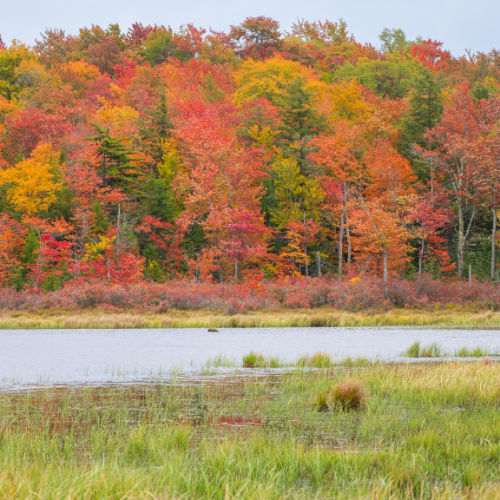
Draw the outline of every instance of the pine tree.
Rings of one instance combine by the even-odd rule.
[[[426,131],[434,126],[440,120],[443,110],[443,102],[441,92],[442,85],[432,73],[426,69],[422,69],[415,78],[414,85],[414,89],[410,99],[410,106],[408,116],[403,125],[402,144],[403,152],[409,153],[412,144],[424,145],[424,141],[423,137]]]
[[[301,77],[298,77],[288,85],[284,98],[284,102],[282,114],[283,124],[281,132],[281,138],[283,142],[282,148],[285,154],[295,158],[302,174],[307,171],[307,156],[310,151],[307,145],[310,139],[319,132],[324,129],[324,118],[313,108],[312,101],[312,94],[305,88],[304,83]]]
[[[103,186],[120,188],[125,192],[129,192],[137,181],[138,173],[131,156],[134,153],[124,144],[122,139],[112,136],[109,130],[94,124],[97,135],[87,139],[97,144],[97,151],[100,157],[100,164],[98,167],[98,172],[103,182]]]

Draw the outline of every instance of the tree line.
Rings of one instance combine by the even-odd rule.
[[[117,26],[82,28],[76,36],[57,29],[46,30],[32,47],[15,40],[7,46],[0,38],[0,286],[52,290],[78,280],[102,280],[117,283],[187,279],[214,281],[332,275],[353,279],[365,275],[419,279],[425,273],[438,278],[473,276],[480,279],[499,280],[497,224],[500,200],[500,52],[494,50],[454,57],[438,41],[422,38],[410,41],[400,29],[384,29],[377,46],[357,42],[344,21],[298,21],[285,33],[274,19],[255,16],[221,33],[186,25],[176,31],[167,26],[134,24],[125,33]]]

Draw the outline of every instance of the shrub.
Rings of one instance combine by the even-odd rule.
[[[201,283],[189,280],[168,281],[163,283],[142,282],[127,284],[115,284],[104,281],[79,279],[66,283],[63,289],[47,292],[32,289],[17,291],[5,288],[0,290],[0,308],[7,310],[33,310],[63,308],[68,309],[86,309],[99,307],[105,303],[119,308],[161,313],[173,308],[182,310],[215,309],[234,314],[281,306],[287,308],[305,308],[329,305],[341,310],[386,309],[393,307],[437,307],[460,304],[496,310],[500,309],[500,287],[492,283],[468,282],[457,280],[447,282],[436,280],[424,275],[419,282],[391,279],[385,284],[380,278],[366,276],[361,279],[346,281],[336,278],[291,278],[286,281],[280,280],[259,282],[258,291],[246,285],[227,283]]]
[[[330,392],[331,406],[342,411],[359,410],[364,408],[366,400],[366,394],[360,382],[351,380],[350,380],[334,386]]]

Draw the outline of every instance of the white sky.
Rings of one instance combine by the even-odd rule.
[[[378,35],[386,27],[403,29],[409,39],[415,39],[418,35],[443,41],[446,48],[456,55],[462,55],[467,48],[473,51],[488,51],[494,48],[500,48],[500,0],[281,0],[101,0],[0,0],[0,33],[6,44],[14,38],[30,44],[47,28],[60,28],[70,33],[77,33],[79,28],[93,24],[106,26],[110,23],[118,23],[124,31],[135,21],[147,24],[163,24],[177,28],[180,24],[192,23],[201,28],[227,29],[231,24],[239,24],[245,17],[261,15],[272,17],[280,22],[282,29],[287,29],[298,17],[311,21],[344,18],[356,39],[361,42],[370,42],[378,46]]]

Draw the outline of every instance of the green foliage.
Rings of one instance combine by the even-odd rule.
[[[379,40],[381,41],[382,49],[385,53],[393,54],[394,53],[400,53],[411,47],[412,42],[408,41],[405,34],[403,30],[394,28],[393,29],[385,28],[384,29],[379,36]]]
[[[297,76],[286,88],[283,98],[282,105],[282,116],[283,124],[280,135],[282,143],[282,149],[285,155],[295,158],[302,174],[307,172],[307,155],[310,150],[308,146],[309,140],[325,128],[325,120],[314,108],[312,102],[313,97],[312,92],[307,90],[301,77]]]
[[[404,118],[402,126],[403,130],[401,140],[404,151],[409,152],[412,144],[416,143],[423,146],[423,137],[425,132],[439,121],[443,112],[442,84],[436,76],[431,73],[428,69],[421,69],[416,75],[413,82],[411,96],[409,102],[410,106],[408,115]]]
[[[37,256],[37,251],[39,247],[39,241],[37,233],[34,229],[30,229],[24,243],[21,255],[20,256],[19,263],[11,280],[10,285],[19,290],[23,288],[27,284],[29,275],[34,264],[35,264]]]
[[[94,124],[97,135],[87,139],[97,144],[97,151],[100,157],[100,163],[98,170],[102,180],[105,186],[130,188],[130,185],[136,181],[137,175],[133,170],[131,156],[133,153],[124,143],[122,139],[112,136],[109,130]]]
[[[323,194],[317,180],[313,177],[307,176],[302,174],[298,162],[293,158],[277,158],[271,167],[270,190],[274,199],[274,206],[270,211],[271,222],[278,228],[283,228],[286,224],[292,220],[302,220],[311,218],[316,219],[319,217],[319,209],[323,198]]]
[[[183,61],[188,60],[191,56],[191,52],[182,49],[176,41],[176,38],[171,29],[160,28],[160,29],[153,30],[144,43],[144,58],[150,65],[157,65],[165,62],[170,58],[175,58]]]
[[[394,99],[402,98],[406,96],[412,87],[412,83],[414,70],[411,64],[407,61],[399,60],[394,58],[390,60],[361,61],[354,65],[346,63],[335,73],[334,78],[337,81],[349,81],[354,78],[363,85],[371,89],[379,96]]]
[[[157,260],[150,260],[147,264],[144,272],[144,276],[146,280],[157,282],[161,282],[165,281],[165,274],[161,266]]]
[[[0,49],[0,95],[1,95],[10,100],[19,89],[19,87],[16,81],[16,69],[21,62],[22,58],[20,53],[12,50]]]

